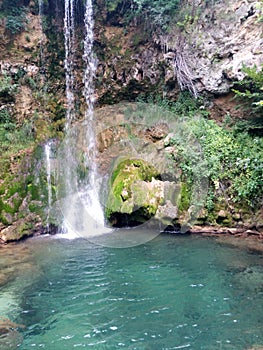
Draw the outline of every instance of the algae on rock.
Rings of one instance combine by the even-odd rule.
[[[142,159],[127,159],[120,162],[116,168],[111,179],[110,190],[107,203],[106,214],[109,221],[115,226],[131,226],[143,223],[152,218],[161,222],[167,224],[177,217],[177,203],[180,191],[178,186],[174,182],[164,181],[161,180],[161,174],[151,165]]]

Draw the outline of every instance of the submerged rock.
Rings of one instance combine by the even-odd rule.
[[[21,334],[17,329],[26,327],[24,325],[20,325],[13,322],[6,318],[0,317],[0,346],[1,350],[15,349],[16,348],[22,343],[23,339],[22,335]]]

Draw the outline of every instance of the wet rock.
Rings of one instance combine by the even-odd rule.
[[[169,126],[165,123],[157,123],[157,124],[147,129],[146,130],[145,132],[146,136],[150,137],[152,141],[155,141],[160,140],[166,137],[169,131]]]
[[[224,219],[227,218],[228,215],[226,211],[224,210],[220,210],[218,214],[218,218]]]
[[[40,225],[41,221],[40,217],[32,213],[25,218],[20,219],[15,222],[12,223],[12,225],[8,226],[2,230],[1,229],[0,235],[0,239],[4,242],[9,242],[21,240],[23,238],[31,236],[40,228],[39,223]]]
[[[126,160],[118,165],[113,174],[113,179],[107,205],[107,218],[116,226],[121,225],[122,227],[124,220],[128,226],[132,223],[144,222],[154,217],[161,221],[170,221],[176,218],[178,211],[176,205],[180,191],[180,186],[177,186],[174,182],[162,181],[156,178],[159,175],[155,168],[151,166],[142,160]]]
[[[155,215],[155,218],[163,224],[166,225],[168,225],[176,219],[178,219],[178,207],[171,202],[170,200],[166,200],[165,204],[161,206],[158,206],[158,208]]]
[[[21,334],[18,330],[18,329],[25,328],[25,326],[17,324],[13,322],[6,318],[0,317],[0,346],[1,350],[6,350],[10,349],[11,350],[16,348],[22,343],[23,339],[22,335]]]

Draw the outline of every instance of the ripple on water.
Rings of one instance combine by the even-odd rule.
[[[23,335],[24,339],[20,349],[40,348],[60,350],[88,347],[95,349],[149,349],[153,350],[168,349],[229,349],[242,350],[252,348],[257,344],[263,344],[263,316],[262,295],[260,291],[262,272],[262,259],[243,250],[217,243],[214,239],[190,237],[161,236],[146,244],[137,247],[122,249],[114,249],[97,246],[80,239],[73,241],[57,240],[49,238],[29,241],[25,261],[27,268],[19,270],[15,278],[2,289],[6,296],[11,300],[5,311],[7,316],[14,321],[26,325]],[[34,271],[29,278],[30,265]],[[12,259],[8,262],[12,267]],[[0,311],[4,307],[0,304]]]

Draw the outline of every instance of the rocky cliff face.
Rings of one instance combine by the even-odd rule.
[[[176,98],[180,85],[191,90],[196,94],[205,94],[213,97],[229,93],[235,81],[243,79],[242,65],[261,67],[263,60],[263,52],[262,23],[258,20],[260,13],[259,2],[252,0],[248,1],[222,0],[210,4],[199,1],[190,1],[185,3],[181,10],[183,21],[174,24],[170,34],[163,35],[154,33],[150,35],[140,27],[133,26],[125,27],[120,23],[109,26],[104,22],[97,27],[97,51],[99,60],[98,69],[98,97],[101,102],[110,102],[122,99],[132,99],[142,92],[146,93],[154,91],[169,98]]]
[[[109,15],[106,10],[105,3],[101,1],[95,2],[95,40],[94,47],[98,60],[96,86],[97,101],[101,105],[127,100],[133,101],[137,96],[152,93],[175,100],[181,87],[190,89],[196,94],[207,95],[212,98],[228,94],[235,81],[243,79],[242,65],[260,66],[263,60],[262,22],[257,21],[260,13],[259,2],[251,0],[246,1],[222,0],[208,4],[201,1],[187,1],[181,8],[177,23],[173,25],[170,34],[151,33],[142,23],[137,25],[133,22],[124,24],[123,19],[117,12]],[[21,34],[8,38],[2,18],[1,28],[2,36],[0,61],[2,74],[13,74],[18,71],[24,71],[29,78],[38,79],[40,67],[39,55],[41,48],[45,54],[44,70],[48,79],[52,77],[53,88],[60,97],[64,99],[62,82],[63,76],[63,2],[52,0],[45,9],[45,16],[51,18],[45,35],[42,30],[41,23],[33,1],[29,5],[26,28]],[[17,102],[14,107],[18,109],[17,115],[32,116],[32,111],[37,107],[37,101],[33,101],[31,91],[23,87],[17,97]],[[76,44],[77,59],[76,66],[79,70],[78,87],[81,88],[83,67],[80,44]],[[78,12],[77,24],[80,42],[83,31],[82,20],[84,9],[82,5]],[[60,84],[55,79],[57,75],[60,80]],[[54,36],[54,32],[61,33]]]
[[[260,23],[258,19],[260,11],[258,7],[259,3],[256,1],[219,1],[210,7],[204,8],[202,13],[196,24],[191,27],[184,49],[187,57],[191,57],[192,61],[192,69],[197,89],[200,93],[207,92],[217,95],[228,93],[233,84],[237,80],[241,80],[245,77],[242,71],[242,65],[246,65],[251,66],[255,65],[258,67],[263,63],[263,51],[262,22]]]
[[[133,101],[139,96],[152,94],[176,100],[181,88],[189,89],[194,95],[208,96],[213,117],[223,116],[228,113],[237,114],[230,91],[235,81],[243,78],[242,64],[260,66],[263,61],[262,22],[257,21],[261,10],[257,1],[220,0],[210,3],[197,0],[186,0],[181,7],[178,19],[171,27],[169,34],[163,34],[151,30],[142,23],[124,23],[119,7],[109,14],[106,9],[105,1],[96,0],[94,5],[95,19],[95,36],[94,49],[97,55],[96,94],[98,105],[112,104],[124,100]],[[18,128],[26,122],[30,134],[33,139],[26,151],[14,150],[11,155],[7,154],[1,172],[0,192],[1,216],[0,230],[4,231],[4,237],[8,237],[8,229],[13,240],[14,228],[18,226],[23,211],[23,224],[26,228],[32,226],[25,224],[24,217],[30,222],[33,212],[38,214],[34,218],[39,226],[44,220],[39,213],[46,204],[46,189],[36,195],[34,180],[31,176],[31,165],[25,169],[22,158],[32,156],[34,147],[50,138],[57,137],[63,129],[65,110],[64,55],[63,30],[64,2],[60,0],[50,0],[44,4],[44,17],[41,21],[38,12],[38,1],[21,1],[26,9],[26,19],[24,29],[15,35],[8,31],[5,16],[0,17],[0,79],[8,78],[9,86],[14,93],[0,97],[1,111],[6,110]],[[84,8],[82,1],[76,1],[76,18],[77,34],[75,67],[77,77],[76,90],[82,91],[83,62],[82,57],[83,23]],[[80,119],[83,112],[83,97],[79,92],[78,113]],[[16,179],[16,187],[20,187],[18,199],[11,184]],[[37,202],[32,211],[28,208],[32,198]],[[20,178],[15,175],[20,172],[19,167],[25,172]],[[110,142],[114,142],[114,137],[110,134]],[[21,180],[28,178],[26,185]],[[12,188],[11,192],[5,189]],[[105,138],[106,145],[109,140]]]

